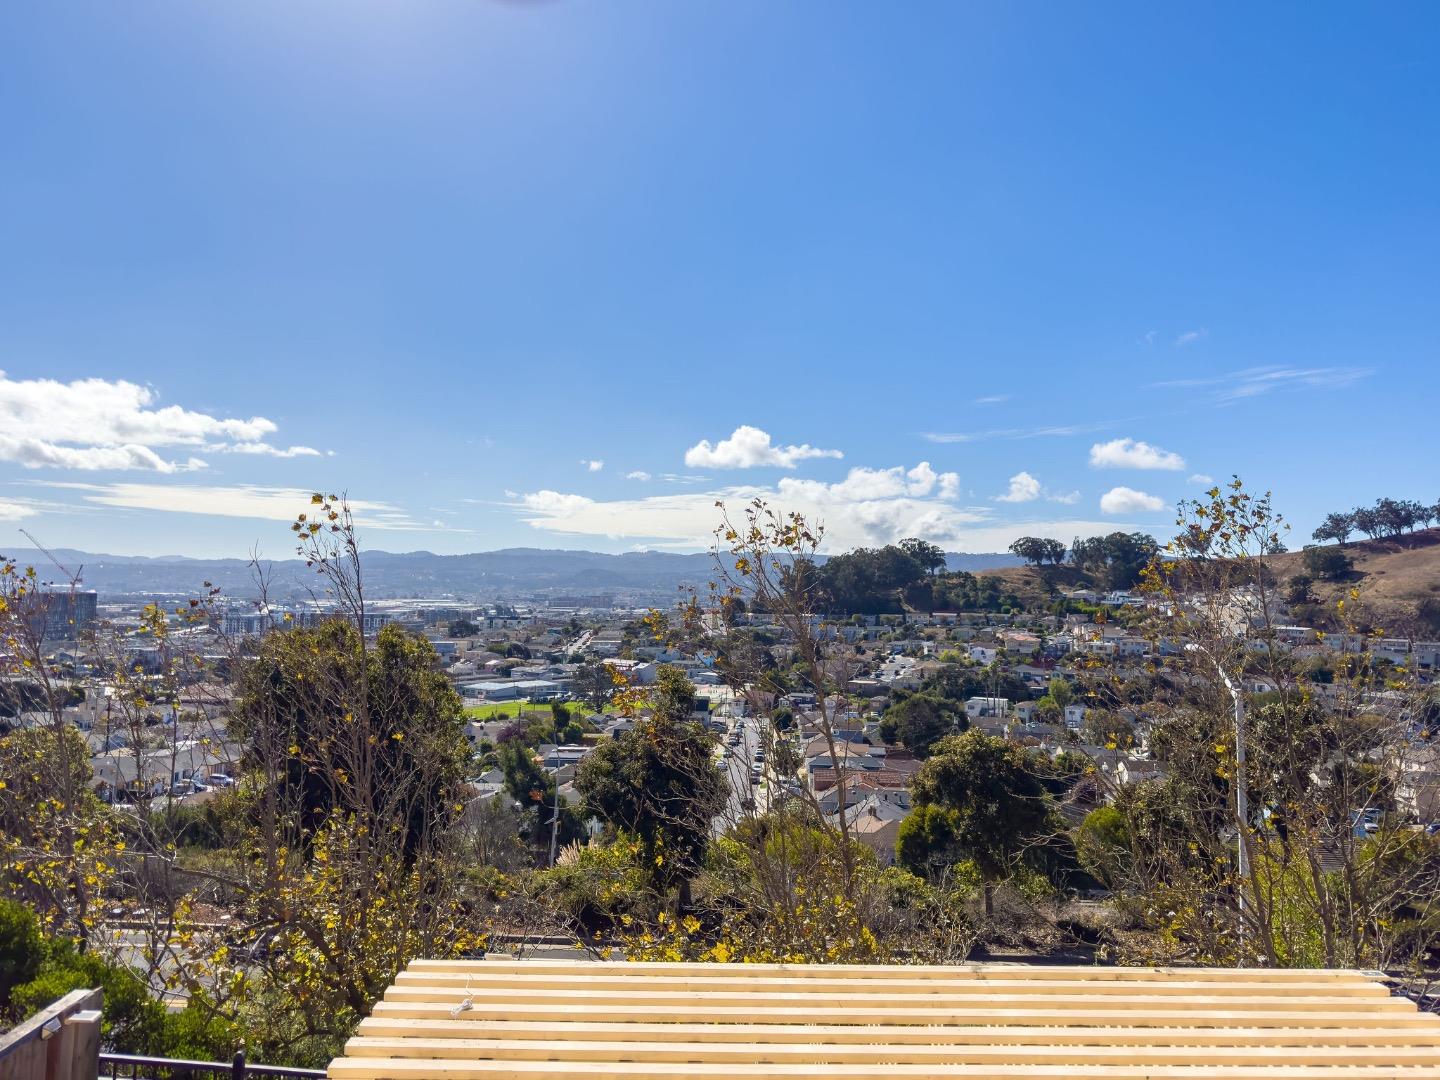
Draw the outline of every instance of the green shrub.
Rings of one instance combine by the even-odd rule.
[[[102,1041],[117,1052],[152,1055],[164,1053],[167,1015],[163,1004],[151,995],[143,980],[131,969],[110,963],[92,954],[79,952],[71,939],[57,938],[46,943],[46,954],[36,978],[13,988],[12,1005],[18,1016],[29,1016],[74,990],[100,987],[104,994]]]
[[[0,899],[0,1013],[6,1009],[14,988],[35,978],[39,973],[44,956],[44,944],[37,918],[30,909],[14,901]]]

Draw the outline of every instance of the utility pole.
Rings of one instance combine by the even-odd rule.
[[[558,830],[560,818],[560,786],[557,766],[555,781],[555,793],[552,820],[552,828],[550,842],[548,865],[553,868],[556,863],[558,839]]]
[[[1184,646],[1187,652],[1202,654],[1209,660],[1233,700],[1236,745],[1235,808],[1237,823],[1238,871],[1241,881],[1238,897],[1239,915],[1239,966],[1244,967],[1246,900],[1247,887],[1254,891],[1246,832],[1249,826],[1249,817],[1246,769],[1246,734],[1243,698],[1240,691],[1216,657],[1197,643],[1188,643]]]

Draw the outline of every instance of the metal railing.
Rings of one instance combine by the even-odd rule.
[[[228,1063],[103,1053],[99,1057],[98,1077],[102,1080],[322,1080],[327,1074],[322,1070],[247,1063],[243,1049]]]

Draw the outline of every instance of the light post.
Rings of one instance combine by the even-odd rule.
[[[1246,834],[1249,822],[1246,777],[1246,740],[1243,698],[1240,691],[1218,660],[1210,651],[1195,643],[1187,643],[1184,648],[1188,652],[1201,654],[1210,662],[1233,700],[1236,747],[1235,808],[1237,823],[1238,868],[1241,884],[1238,894],[1239,919],[1239,966],[1244,967],[1246,888],[1253,886]]]

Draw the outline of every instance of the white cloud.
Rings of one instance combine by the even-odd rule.
[[[601,471],[604,467],[604,461],[599,459],[581,459],[579,463],[592,473]]]
[[[19,521],[34,516],[37,511],[31,506],[25,503],[8,500],[0,500],[0,521]]]
[[[1202,340],[1208,335],[1208,331],[1202,328],[1195,330],[1187,331],[1178,335],[1174,342],[1175,347],[1183,347],[1195,344]]]
[[[250,442],[225,445],[207,445],[204,449],[245,454],[290,458],[304,456],[321,456],[320,451],[311,447],[303,446],[278,447],[263,443]],[[332,451],[329,456],[334,456]]]
[[[1010,478],[1008,492],[996,497],[997,501],[1009,503],[1021,503],[1034,501],[1041,496],[1041,484],[1037,479],[1027,472],[1023,471]]]
[[[1047,501],[1068,505],[1074,505],[1081,499],[1081,493],[1077,490],[1073,490],[1067,493],[1047,493],[1046,497]]]
[[[1105,493],[1100,500],[1100,509],[1107,514],[1119,514],[1160,511],[1165,505],[1161,498],[1128,487],[1118,486]]]
[[[1211,476],[1201,473],[1194,473],[1188,479],[1187,483],[1205,486],[1213,486],[1215,480]]]
[[[938,543],[954,543],[968,524],[984,521],[990,513],[986,508],[962,508],[952,503],[959,493],[959,475],[938,472],[926,461],[911,468],[852,468],[844,479],[834,483],[784,476],[773,486],[744,485],[713,490],[607,501],[548,490],[514,496],[514,505],[526,522],[539,529],[568,534],[600,536],[691,548],[708,546],[719,515],[714,503],[725,500],[738,507],[751,498],[762,497],[788,512],[794,510],[827,525],[827,547],[840,548],[888,543],[909,536],[919,536]]]
[[[1089,462],[1092,467],[1127,468],[1146,470],[1182,470],[1185,466],[1185,461],[1180,455],[1130,438],[1122,438],[1103,443],[1094,444],[1090,450]]]
[[[1075,537],[1109,533],[1119,526],[1114,520],[1060,519],[1009,523],[992,520],[986,507],[959,507],[935,498],[901,497],[850,502],[836,496],[837,485],[814,486],[737,486],[702,492],[686,492],[609,501],[547,491],[517,496],[513,505],[523,520],[538,530],[573,537],[590,537],[629,542],[632,546],[689,550],[708,548],[721,515],[715,502],[725,502],[736,515],[751,498],[765,498],[778,512],[799,512],[825,525],[824,549],[831,552],[889,543],[913,535],[955,550],[976,552],[1003,551],[1020,535],[1034,535],[1068,542]]]
[[[793,469],[799,461],[812,458],[842,458],[842,453],[837,450],[819,449],[808,444],[785,446],[773,446],[771,434],[750,425],[743,425],[736,428],[730,437],[713,444],[704,439],[686,451],[684,461],[687,466],[695,468],[739,469],[766,466]]]
[[[984,396],[974,399],[973,405],[989,405],[1003,403],[1010,400],[1011,395],[1007,394],[997,394]]]
[[[642,482],[649,482],[652,478],[651,474],[642,470],[635,470],[627,473],[625,478]]]
[[[902,466],[885,469],[858,467],[851,468],[844,480],[831,484],[818,481],[785,477],[778,482],[777,489],[782,493],[789,492],[809,497],[843,500],[872,500],[905,497],[919,498],[934,495],[943,500],[952,500],[958,496],[959,478],[957,473],[937,473],[928,462],[922,462],[908,471]]]
[[[309,510],[312,492],[307,489],[265,487],[249,485],[199,485],[124,482],[112,484],[50,483],[46,487],[78,491],[86,502],[109,507],[291,522],[298,514]],[[409,531],[432,531],[431,527],[412,519],[405,511],[388,503],[351,499],[349,503],[359,525],[367,529]]]
[[[283,456],[313,455],[319,452],[307,447],[276,448],[264,442],[278,427],[265,417],[223,418],[173,405],[155,408],[156,396],[151,389],[123,380],[83,379],[65,383],[48,379],[14,380],[0,374],[0,458],[31,468],[55,467],[82,470],[141,470],[168,473],[205,468],[205,461],[190,456],[182,461],[157,452],[157,448],[184,446],[210,451]]]

